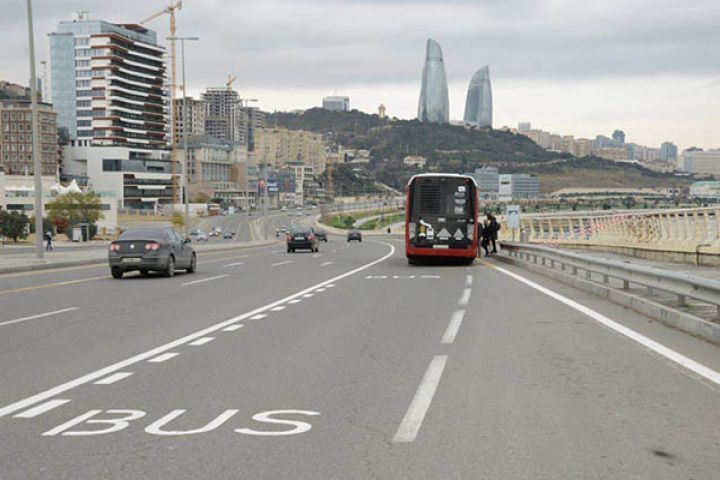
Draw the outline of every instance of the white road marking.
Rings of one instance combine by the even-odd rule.
[[[449,323],[446,331],[442,339],[441,343],[445,344],[449,344],[453,343],[461,325],[465,312],[466,311],[461,309],[454,312]]]
[[[154,358],[148,360],[148,362],[153,363],[161,363],[166,361],[179,355],[178,353],[173,352],[169,352],[160,355]]]
[[[320,267],[325,267],[333,264],[335,262],[330,261],[326,261],[326,262],[321,263]]]
[[[30,316],[16,319],[3,322],[0,323],[0,326],[10,325],[36,319],[48,317],[50,316],[68,312],[78,310],[78,307],[71,307],[63,309]]]
[[[237,266],[244,265],[244,262],[235,262],[233,263],[229,263],[231,264],[224,265],[224,267],[232,267]]]
[[[252,317],[290,300],[304,296],[315,289],[344,279],[374,266],[393,256],[396,250],[394,245],[383,242],[375,242],[389,247],[390,251],[385,255],[377,259],[329,279],[301,290],[295,293],[237,316],[218,323],[128,358],[86,374],[54,387],[22,399],[0,408],[0,417],[3,417],[88,383],[127,367],[154,357],[192,341],[218,331],[228,326]]]
[[[303,300],[297,299],[293,299],[295,300],[291,300],[287,303],[292,304],[296,304],[301,302]]]
[[[419,278],[424,279],[439,279],[442,277],[438,275],[423,275]]]
[[[469,288],[465,288],[461,297],[459,301],[459,305],[464,306],[468,305],[470,299],[471,293],[471,289]]]
[[[318,288],[320,289],[316,289],[315,292],[321,293],[327,290],[324,288]]]
[[[465,286],[467,287],[471,287],[473,283],[473,276],[471,275],[467,275],[466,280]]]
[[[250,316],[250,320],[260,320],[268,316],[265,314],[258,314],[251,317]]]
[[[115,383],[134,374],[131,372],[118,372],[95,382],[96,385],[107,385]]]
[[[275,267],[284,265],[289,264],[294,262],[290,261],[283,261],[285,262],[280,262],[272,264],[271,267]]]
[[[201,346],[206,344],[214,340],[214,337],[202,337],[192,342],[188,343],[188,345],[193,346]]]
[[[245,325],[241,324],[236,324],[234,325],[233,325],[223,328],[222,331],[229,332],[235,331],[243,327]]]
[[[313,257],[311,258],[317,258],[321,257],[321,254],[315,254],[311,256]]]
[[[434,357],[429,366],[403,419],[393,439],[395,443],[411,442],[415,440],[427,412],[430,406],[444,369],[447,359],[446,355]]]
[[[14,416],[16,418],[33,418],[42,414],[48,411],[70,402],[70,399],[54,399],[22,412]]]
[[[279,306],[277,306],[273,308],[270,309],[271,311],[276,312],[284,310],[287,307],[283,305]]]
[[[314,294],[310,293],[302,295],[303,298],[310,298],[314,296]]]
[[[612,320],[596,311],[589,308],[532,281],[501,267],[492,266],[497,270],[582,313],[588,316],[614,331],[638,343],[675,363],[715,384],[720,386],[720,373],[681,354],[633,330]]]
[[[326,290],[328,288],[334,288],[335,286],[335,284],[330,284],[325,286]]]
[[[225,275],[220,275],[206,278],[189,282],[183,283],[182,286],[188,286],[202,283],[228,277],[231,275],[227,274],[223,274]]]

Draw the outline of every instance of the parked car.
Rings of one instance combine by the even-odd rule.
[[[125,231],[118,239],[110,244],[108,258],[112,276],[116,279],[122,278],[125,273],[131,271],[140,271],[144,277],[151,271],[162,271],[167,278],[174,276],[176,269],[185,269],[189,274],[197,271],[197,257],[189,238],[183,238],[171,228],[138,228]]]
[[[203,241],[207,242],[209,239],[209,237],[207,233],[201,230],[197,232],[197,241]]]
[[[308,249],[314,252],[319,252],[319,243],[315,234],[311,228],[292,228],[287,236],[287,252],[290,253],[298,249]]]
[[[360,231],[356,229],[352,229],[348,232],[347,237],[347,242],[353,241],[356,240],[360,242],[362,242],[362,235]]]
[[[322,241],[327,242],[328,240],[327,236],[327,232],[323,230],[319,229],[317,230],[315,230],[315,234],[318,240],[318,241]]]

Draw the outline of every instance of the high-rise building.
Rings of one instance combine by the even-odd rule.
[[[327,110],[334,111],[350,111],[350,101],[349,97],[345,96],[329,96],[323,98],[322,103],[322,108]]]
[[[190,137],[197,136],[201,136],[205,134],[206,115],[207,107],[206,102],[202,100],[198,100],[191,97],[185,97],[176,100],[176,115],[177,135],[179,139],[183,139],[186,134]],[[188,124],[186,129],[185,122],[185,116],[186,112]]]
[[[255,149],[256,141],[256,133],[258,128],[264,128],[266,125],[266,120],[267,114],[256,107],[246,106],[241,108],[241,126],[243,139],[241,141],[247,144],[249,150],[252,151]]]
[[[164,48],[158,45],[155,32],[136,24],[115,24],[99,20],[93,20],[83,11],[75,21],[61,21],[56,31],[50,34],[50,50],[52,103],[58,115],[58,127],[67,129],[71,142],[85,145],[124,146],[129,148],[148,149],[165,148],[167,143],[167,117],[166,112]]]
[[[206,116],[205,133],[216,139],[228,142],[245,142],[244,131],[242,124],[241,99],[236,91],[226,87],[220,88],[209,88],[202,94],[202,98],[206,105]]]
[[[321,134],[300,130],[289,130],[284,127],[266,127],[257,129],[256,138],[256,146],[254,152],[257,163],[267,164],[275,169],[282,169],[286,164],[297,163],[313,167],[314,174],[318,175],[324,172],[326,165],[326,156],[323,139]]]
[[[621,130],[617,129],[613,132],[612,137],[613,141],[618,145],[621,145],[625,143],[625,133]]]
[[[475,169],[474,173],[471,174],[475,179],[477,183],[480,197],[484,199],[489,199],[497,196],[499,187],[499,171],[497,167],[491,166],[483,166],[483,167]]]
[[[700,174],[707,174],[716,175],[720,174],[720,150],[711,150],[705,151],[701,149],[693,148],[683,151],[681,158],[681,168],[689,173]]]
[[[492,128],[492,96],[489,67],[485,66],[475,72],[470,82],[467,93],[464,117],[464,122],[475,125],[481,128]]]
[[[33,152],[33,135],[31,105],[30,99],[20,100],[0,100],[0,167],[3,167],[6,175],[22,175],[34,173]],[[58,172],[59,152],[56,119],[57,115],[48,103],[38,103],[38,117],[40,129],[39,136],[41,150],[42,174],[56,176]]]
[[[677,160],[678,154],[678,147],[671,142],[663,142],[660,148],[660,157],[661,161],[668,163],[673,163]]]
[[[421,91],[419,99],[418,112],[418,120],[422,122],[443,123],[449,123],[449,101],[447,81],[443,58],[442,50],[439,44],[433,39],[428,39],[426,47],[426,56],[423,70]]]

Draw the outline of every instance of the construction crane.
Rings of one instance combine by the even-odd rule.
[[[172,40],[170,45],[171,51],[171,150],[172,172],[172,193],[173,207],[177,202],[177,147],[176,90],[177,83],[176,78],[176,49],[175,42]],[[170,19],[170,37],[176,37],[176,29],[175,12],[182,9],[182,0],[170,0],[169,4],[166,8],[142,21],[140,24],[145,24],[163,15],[169,15]]]
[[[236,81],[237,77],[238,76],[234,76],[228,75],[228,79],[226,83],[227,90],[231,90],[232,88],[232,84]]]

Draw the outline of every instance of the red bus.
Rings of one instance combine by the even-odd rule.
[[[406,256],[410,264],[414,264],[428,257],[465,259],[470,264],[476,258],[478,250],[477,226],[478,218],[478,188],[475,180],[472,176],[453,174],[421,174],[411,178],[408,184],[405,220],[405,242]]]

